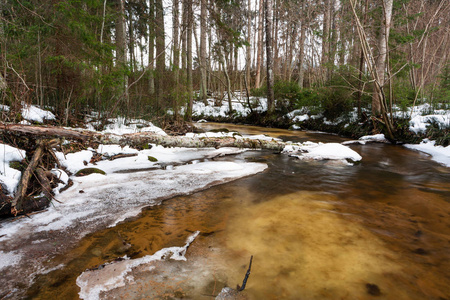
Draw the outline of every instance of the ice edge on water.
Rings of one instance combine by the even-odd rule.
[[[123,260],[110,263],[102,266],[94,270],[87,270],[84,272],[77,278],[76,283],[81,289],[79,293],[80,298],[83,299],[95,300],[100,299],[100,293],[109,291],[115,288],[125,286],[126,283],[133,280],[133,276],[127,276],[135,267],[153,262],[154,261],[166,259],[181,260],[185,261],[187,260],[185,256],[187,249],[199,234],[201,231],[197,231],[188,237],[184,246],[180,247],[172,247],[164,248],[156,252],[155,254],[132,260],[125,256]]]

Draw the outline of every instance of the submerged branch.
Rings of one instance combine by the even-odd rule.
[[[244,279],[242,285],[243,286],[239,286],[238,284],[237,289],[239,291],[243,291],[245,289],[247,281],[250,275],[251,271],[251,266],[252,264],[253,254],[250,259],[250,261],[249,266]]]

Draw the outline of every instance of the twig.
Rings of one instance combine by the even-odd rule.
[[[250,259],[250,261],[249,266],[244,279],[242,285],[242,286],[237,285],[237,290],[239,291],[243,291],[245,289],[247,281],[250,275],[251,271],[251,266],[252,264],[253,254]]]

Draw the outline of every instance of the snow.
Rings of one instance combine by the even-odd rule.
[[[210,158],[247,151],[245,149],[225,148],[216,149],[212,148],[200,149],[154,147],[139,151],[127,148],[122,149],[117,145],[106,146],[100,145],[97,151],[110,154],[128,152],[137,153],[137,156],[122,158],[111,161],[107,160],[98,162],[96,167],[104,170],[107,175],[93,174],[82,177],[69,176],[65,171],[56,168],[51,171],[64,182],[68,182],[69,178],[73,181],[73,185],[62,193],[58,192],[64,186],[61,182],[55,190],[56,200],[47,209],[27,218],[5,221],[0,224],[0,268],[7,268],[8,273],[21,272],[24,280],[32,280],[34,275],[45,271],[44,262],[46,258],[44,251],[41,256],[32,251],[37,247],[45,247],[49,242],[45,236],[69,235],[75,241],[88,234],[102,228],[111,227],[128,218],[138,215],[144,207],[160,204],[163,200],[179,195],[186,195],[219,184],[228,182],[264,171],[268,166],[263,163],[257,163],[237,161],[211,161]],[[62,165],[67,167],[72,173],[86,167],[82,161],[89,161],[92,155],[92,149],[64,155],[57,153]],[[22,159],[23,151],[3,145],[5,161]],[[33,248],[17,246],[17,235],[25,235]],[[33,264],[27,267],[26,273],[23,273],[23,263],[30,254],[33,258]],[[166,253],[182,253],[179,248],[170,248],[156,254],[160,256]],[[157,158],[158,162],[149,162],[148,155]],[[171,258],[184,259],[176,255]],[[7,168],[5,162],[2,167]],[[124,173],[116,172],[128,171]]]
[[[14,251],[12,252],[6,252],[0,251],[0,270],[4,270],[3,269],[16,264],[21,260],[22,256],[22,255]]]
[[[236,137],[240,135],[239,133],[235,132],[206,132],[204,133],[186,133],[185,135],[186,137],[195,138],[208,138],[227,137]]]
[[[424,116],[420,115],[416,115],[411,118],[410,123],[410,130],[417,134],[417,133],[424,132],[429,125],[434,122],[438,124],[441,128],[444,127],[450,127],[450,113],[449,111],[446,115],[436,114],[426,115]]]
[[[197,116],[226,117],[230,117],[229,111],[229,107],[228,98],[226,97],[221,101],[221,105],[215,105],[215,99],[207,99],[208,105],[205,105],[202,101],[194,102],[193,109],[193,116]],[[234,96],[232,99],[232,107],[235,114],[241,116],[247,116],[251,111],[248,106],[246,97],[242,97],[242,101]],[[267,99],[262,97],[250,97],[250,102],[253,107],[253,111],[257,111],[261,112],[267,110]],[[239,96],[239,93],[235,93],[235,95]]]
[[[167,135],[162,129],[156,126],[152,123],[148,121],[140,119],[128,119],[124,117],[120,117],[108,119],[108,123],[105,127],[102,133],[112,133],[118,135],[128,134],[132,133],[143,132],[150,132],[161,135]],[[91,122],[87,125],[89,130],[94,130],[94,125],[98,125],[99,122]]]
[[[45,119],[46,120],[55,120],[56,118],[54,114],[49,111],[43,110],[38,107],[33,105],[23,104],[22,113],[22,117],[27,120],[39,123],[43,123]]]
[[[388,142],[384,134],[377,134],[375,135],[367,135],[360,138],[359,140],[367,142],[369,141],[372,142],[381,142],[383,143]]]
[[[82,151],[74,153],[70,153],[65,155],[61,152],[57,152],[55,153],[61,165],[65,167],[68,171],[72,173],[76,173],[77,171],[86,167],[85,163],[83,162],[89,163],[90,159],[92,158],[93,152],[89,150],[82,150]]]
[[[25,151],[4,144],[0,144],[0,183],[2,187],[6,189],[7,194],[13,194],[16,189],[21,177],[21,172],[17,170],[10,167],[9,163],[13,161],[22,161],[25,157]]]
[[[18,222],[4,223],[0,231],[0,241],[11,240],[16,232],[26,232],[30,235],[34,232],[57,230],[70,230],[76,227],[82,221],[85,228],[89,225],[113,226],[127,217],[137,215],[144,206],[159,204],[161,199],[194,192],[210,185],[233,180],[261,172],[267,168],[267,164],[257,163],[231,162],[221,161],[206,161],[196,163],[177,166],[165,170],[161,169],[143,172],[125,173],[110,173],[106,175],[94,174],[82,177],[72,177],[73,185],[63,193],[59,194],[56,202],[45,211],[35,215],[32,219],[23,219]],[[229,148],[222,152],[214,149],[193,152],[189,149],[173,151],[180,162],[191,155],[200,158],[219,155],[225,153],[231,153]],[[122,169],[131,168],[126,158],[113,161],[104,161],[105,165],[111,163],[118,165],[122,159]],[[79,154],[75,152],[73,156],[67,155],[70,159],[65,163],[75,172],[71,159]],[[170,163],[170,155],[166,158],[166,162]],[[128,215],[123,215],[125,210]],[[84,231],[81,235],[88,233]]]
[[[288,145],[284,148],[282,152],[291,156],[296,157],[303,160],[350,160],[356,162],[362,160],[362,157],[355,151],[344,145],[337,143],[323,143],[305,142],[301,144],[294,144]]]
[[[196,231],[192,235],[188,237],[184,246],[180,247],[170,247],[161,249],[154,254],[145,256],[141,258],[131,260],[126,257],[122,260],[103,265],[102,267],[95,270],[88,270],[84,272],[77,278],[76,282],[80,289],[79,295],[81,299],[95,300],[100,299],[100,293],[108,291],[118,287],[124,286],[133,282],[133,277],[128,275],[136,266],[147,265],[157,260],[168,259],[186,261],[185,255],[188,247],[193,242],[200,232]],[[150,269],[154,267],[149,266]]]
[[[59,194],[61,189],[62,189],[68,184],[69,180],[69,176],[65,171],[60,169],[55,168],[51,170],[52,175],[53,174],[62,182],[58,183],[58,185],[53,191],[55,192],[55,196]]]
[[[410,144],[406,144],[405,147],[426,153],[432,156],[432,159],[439,163],[448,167],[450,167],[450,146],[437,146],[435,145],[435,141],[431,141],[427,139],[426,139],[417,145]]]
[[[384,134],[377,134],[373,135],[367,135],[362,137],[357,140],[346,141],[342,143],[343,145],[356,144],[361,144],[363,145],[369,142],[382,143],[388,143],[390,142],[386,139]]]

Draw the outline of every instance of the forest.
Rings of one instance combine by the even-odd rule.
[[[1,22],[0,27],[1,49],[0,72],[1,103],[11,107],[8,113],[2,111],[2,121],[21,122],[20,109],[24,104],[35,104],[52,110],[57,116],[57,123],[61,125],[75,125],[81,122],[85,113],[95,111],[101,121],[118,115],[148,119],[163,127],[169,124],[192,119],[193,103],[213,98],[217,105],[229,102],[229,117],[238,117],[231,107],[231,98],[240,96],[251,107],[250,96],[268,97],[267,111],[246,121],[276,126],[279,117],[297,108],[308,107],[332,119],[357,109],[359,120],[377,119],[389,138],[394,140],[395,131],[402,125],[394,125],[393,109],[405,110],[414,105],[429,103],[430,107],[448,109],[450,94],[450,19],[450,2],[443,0],[325,0],[321,1],[301,0],[228,0],[210,1],[175,0],[171,1],[153,0],[70,0],[52,1],[20,0],[14,1],[2,0],[0,7]]]
[[[384,299],[450,299],[450,203],[450,0],[5,0],[0,0],[0,287],[0,299],[364,299],[380,296]]]

